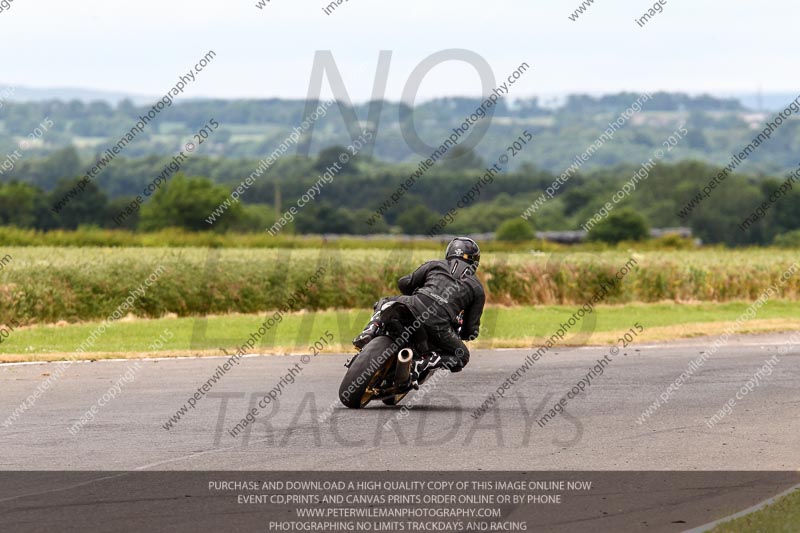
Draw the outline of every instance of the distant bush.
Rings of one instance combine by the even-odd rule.
[[[436,225],[439,220],[439,216],[429,208],[421,204],[416,204],[407,209],[398,216],[397,223],[404,233],[412,235],[425,235]]]
[[[623,208],[608,215],[608,217],[601,221],[591,228],[588,235],[589,240],[594,241],[599,241],[613,244],[624,241],[639,241],[647,239],[649,235],[649,228],[646,218],[630,208]]]
[[[229,199],[230,192],[226,187],[215,184],[211,179],[200,177],[188,177],[179,172],[165,185],[161,187],[141,209],[139,228],[146,231],[174,227],[180,227],[195,231],[223,231],[238,220],[242,215],[242,207],[240,203],[233,203],[223,216],[212,226],[205,221],[206,217],[221,204]]]
[[[773,242],[774,245],[779,247],[786,248],[800,248],[800,230],[793,231],[776,236]]]
[[[535,238],[535,232],[529,223],[517,217],[513,219],[507,220],[500,225],[496,232],[495,237],[498,241],[517,242],[529,241]]]

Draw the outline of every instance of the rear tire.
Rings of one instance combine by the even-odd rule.
[[[339,398],[343,405],[349,408],[357,409],[365,407],[373,398],[366,390],[378,385],[386,372],[392,365],[392,358],[397,354],[387,350],[392,344],[392,338],[381,336],[375,338],[365,346],[352,363],[342,381],[339,391]]]

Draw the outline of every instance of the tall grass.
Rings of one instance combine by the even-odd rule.
[[[167,271],[134,305],[135,316],[157,317],[172,313],[182,316],[237,312],[250,313],[281,308],[321,265],[327,272],[292,304],[292,309],[362,308],[370,306],[378,297],[396,293],[396,280],[426,260],[438,257],[439,250],[357,250],[326,245],[315,249],[100,248],[38,247],[3,248],[13,259],[0,274],[0,325],[15,318],[23,324],[102,319],[109,315],[161,264]],[[633,256],[639,264],[607,298],[606,303],[674,301],[717,301],[754,300],[794,262],[800,260],[795,252],[770,250],[630,251],[486,254],[479,270],[490,303],[507,305],[580,304],[592,296],[602,282],[608,280]],[[800,300],[800,272],[783,285],[778,298]]]

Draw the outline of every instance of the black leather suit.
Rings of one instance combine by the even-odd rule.
[[[424,330],[431,348],[437,350],[444,360],[455,364],[453,370],[460,370],[468,363],[470,356],[468,349],[462,340],[472,340],[478,337],[481,317],[485,301],[485,293],[470,264],[460,259],[452,259],[445,261],[437,260],[426,262],[411,274],[398,279],[398,287],[404,296],[393,298],[405,304],[417,318],[424,323]],[[461,310],[464,310],[460,339],[453,327],[453,322]]]

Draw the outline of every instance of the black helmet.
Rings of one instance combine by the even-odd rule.
[[[448,245],[445,253],[446,259],[456,258],[465,260],[476,268],[478,267],[480,260],[480,248],[474,240],[464,237],[456,237]]]

